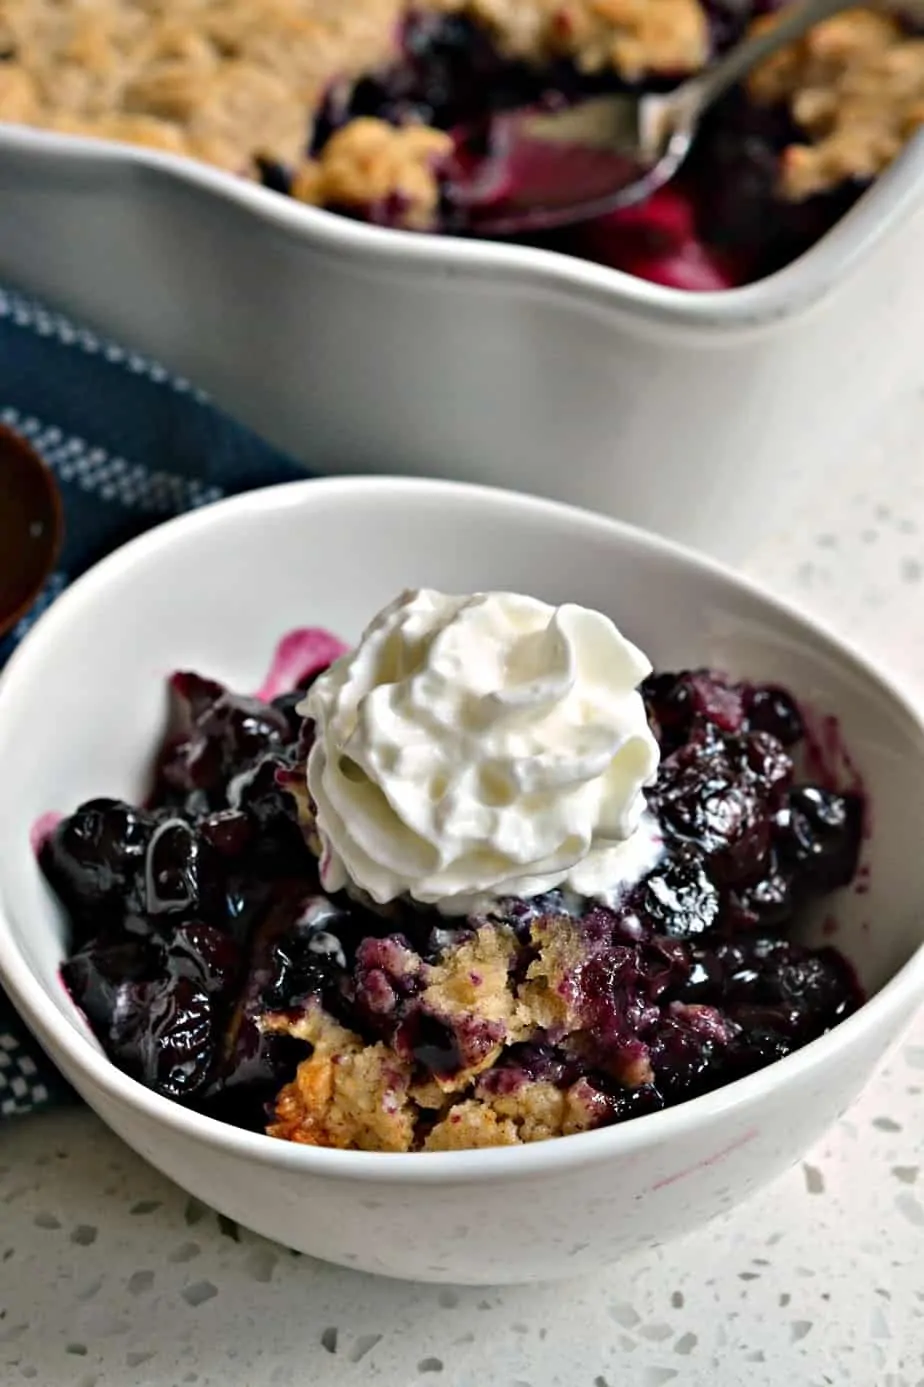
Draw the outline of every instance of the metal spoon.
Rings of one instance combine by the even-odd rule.
[[[34,449],[10,430],[0,426],[0,636],[5,635],[30,608],[55,565],[63,537],[63,511],[58,487],[51,473]]]
[[[499,115],[492,124],[490,153],[482,159],[461,159],[449,193],[473,232],[504,235],[556,228],[592,218],[641,201],[673,178],[688,154],[704,110],[759,63],[822,20],[851,6],[856,0],[806,0],[783,12],[774,26],[743,41],[709,67],[666,94],[616,94],[588,100],[558,113],[537,113],[534,108]]]

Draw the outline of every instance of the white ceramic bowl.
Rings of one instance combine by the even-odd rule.
[[[161,527],[110,557],[60,599],[13,659],[0,684],[0,977],[29,1023],[90,1105],[140,1154],[202,1200],[265,1235],[334,1262],[403,1277],[462,1282],[523,1281],[582,1273],[690,1228],[729,1207],[792,1163],[850,1103],[924,994],[921,906],[924,893],[924,726],[884,679],[819,628],[728,573],[660,540],[577,510],[487,489],[411,480],[339,480],[299,483],[225,502]],[[294,1147],[187,1112],[126,1077],[106,1061],[59,982],[60,924],[29,847],[29,828],[40,814],[103,793],[140,794],[165,713],[165,677],[173,667],[194,667],[244,688],[257,687],[278,636],[297,625],[318,622],[354,639],[368,616],[405,585],[428,584],[454,592],[503,587],[607,610],[662,668],[702,661],[755,677],[777,678],[837,717],[872,797],[874,834],[869,845],[870,892],[836,901],[840,944],[855,961],[873,999],[840,1027],[790,1058],[710,1096],[628,1124],[525,1148],[427,1155],[383,1155]]]
[[[737,561],[783,524],[803,499],[837,483],[845,451],[903,389],[916,387],[924,339],[924,132],[844,220],[801,260],[760,284],[719,294],[685,294],[554,253],[389,231],[348,222],[192,161],[133,148],[0,126],[0,279],[44,296],[66,311],[186,375],[268,438],[323,472],[409,472],[497,484],[591,506]]]

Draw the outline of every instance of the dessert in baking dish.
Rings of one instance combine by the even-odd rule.
[[[453,165],[460,141],[476,130],[489,147],[494,116],[513,106],[567,102],[627,85],[661,89],[692,73],[753,25],[774,22],[765,0],[425,0],[143,0],[0,0],[0,119],[127,142],[200,159],[310,203],[379,224],[422,231],[469,235],[464,208],[453,195]],[[721,289],[760,278],[792,260],[824,234],[895,155],[924,119],[924,43],[908,20],[860,7],[828,20],[793,47],[775,56],[710,113],[682,179],[642,205],[563,231],[533,237],[530,242],[593,260],[660,283],[691,290]]]

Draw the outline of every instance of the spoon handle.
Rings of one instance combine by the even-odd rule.
[[[857,0],[803,0],[803,3],[787,7],[772,27],[740,43],[711,67],[682,84],[665,101],[688,121],[695,121],[706,108],[762,61],[787,44],[796,40],[817,23],[852,6]]]

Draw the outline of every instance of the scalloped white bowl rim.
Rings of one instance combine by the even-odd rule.
[[[919,131],[852,209],[808,251],[775,274],[743,287],[711,292],[690,292],[653,284],[629,274],[556,252],[481,240],[381,228],[318,209],[191,158],[92,137],[66,135],[0,122],[0,149],[18,156],[31,176],[61,177],[61,165],[76,179],[101,173],[148,174],[180,182],[204,196],[230,201],[276,229],[310,241],[317,248],[416,275],[429,271],[503,278],[509,283],[521,280],[533,289],[564,290],[598,310],[618,308],[642,320],[689,329],[741,328],[769,324],[812,306],[846,278],[882,237],[902,222],[924,198],[924,130]]]

